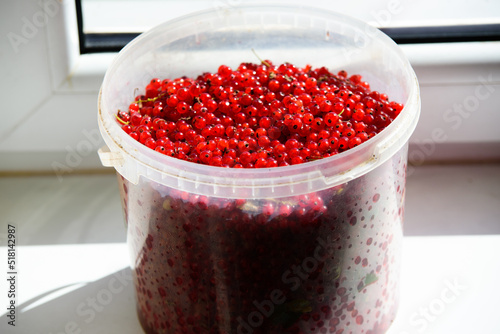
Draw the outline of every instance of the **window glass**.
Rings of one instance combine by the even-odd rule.
[[[348,1],[316,0],[307,3],[312,6],[328,9],[346,14],[368,22],[378,27],[438,26],[449,25],[464,25],[500,23],[500,1],[492,0],[456,0],[452,1],[436,0],[358,0]],[[85,33],[104,33],[115,32],[119,33],[136,32],[142,32],[169,19],[198,10],[212,8],[220,9],[229,8],[238,4],[255,3],[255,1],[241,0],[143,0],[81,0],[84,22],[83,27]],[[284,3],[289,3],[294,1],[277,1]],[[298,4],[305,4],[301,0]]]
[[[443,0],[356,0],[350,1],[314,0],[307,3],[308,5],[339,12],[362,20],[380,28],[398,43],[422,43],[483,41],[500,40],[500,0],[456,0],[452,2]],[[79,17],[80,48],[82,53],[117,51],[138,34],[170,19],[203,9],[217,9],[222,11],[240,4],[255,4],[261,1],[241,0],[76,0]],[[297,6],[304,5],[303,1],[278,0],[277,3],[287,4],[296,2]]]

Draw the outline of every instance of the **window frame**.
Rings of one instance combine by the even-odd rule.
[[[58,13],[49,19],[46,24],[25,48],[21,57],[6,49],[4,65],[16,57],[23,60],[18,64],[36,63],[40,66],[30,68],[29,72],[23,72],[21,67],[16,70],[17,82],[28,82],[34,79],[50,83],[51,89],[31,102],[33,106],[16,109],[16,117],[26,117],[1,133],[3,140],[0,144],[0,153],[4,157],[0,162],[0,170],[52,170],[51,163],[55,161],[64,163],[85,143],[91,143],[95,149],[102,145],[96,120],[98,94],[105,72],[115,57],[116,52],[89,53],[80,54],[75,0],[49,1],[60,3]],[[401,44],[401,49],[407,56],[417,74],[422,94],[422,116],[416,131],[410,140],[410,148],[427,143],[434,128],[441,126],[444,112],[453,107],[453,103],[462,101],[483,83],[484,78],[490,78],[489,83],[495,92],[490,99],[482,101],[480,106],[471,117],[463,119],[463,127],[458,131],[449,131],[447,143],[458,145],[453,154],[454,159],[463,157],[463,145],[482,145],[487,142],[497,149],[500,144],[500,133],[493,127],[500,123],[500,115],[498,111],[500,84],[500,41],[490,42]],[[78,164],[70,166],[72,170],[102,168],[96,155],[87,153]],[[35,6],[30,9],[28,3],[10,2],[20,17],[13,17],[14,22],[21,21],[22,16],[30,17],[41,10]],[[25,91],[15,85],[5,84],[3,92],[15,100],[25,99]],[[441,160],[444,156],[439,143],[427,160]],[[474,158],[482,158],[493,151],[482,149]],[[60,119],[66,126],[54,127],[54,119]],[[475,117],[487,112],[489,117]],[[8,117],[9,110],[5,110],[4,116]]]
[[[466,42],[475,42],[500,41],[500,23],[481,23],[477,24],[442,25],[426,26],[406,26],[402,27],[394,26],[380,27],[378,28],[400,45],[407,44],[449,43]],[[118,52],[129,42],[140,34],[140,31],[118,33],[120,32],[113,32],[85,33],[84,28],[84,16],[82,4],[82,0],[75,0],[80,52],[82,54],[109,52]],[[229,0],[226,5],[229,8],[232,4]]]

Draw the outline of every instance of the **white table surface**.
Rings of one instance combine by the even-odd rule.
[[[136,317],[123,218],[115,175],[65,175],[61,181],[54,175],[13,177],[0,177],[0,316],[0,334],[87,334],[142,333]],[[467,165],[423,166],[411,169],[408,174],[405,213],[405,240],[400,313],[388,334],[500,334],[500,255],[500,164]],[[18,246],[17,328],[8,327],[5,315],[7,305],[7,254],[5,233],[8,224],[16,225],[16,242]],[[456,294],[450,293],[449,284],[459,286]],[[99,299],[96,312],[88,304]]]
[[[5,233],[8,222],[17,226],[17,243],[23,245],[35,245],[115,243],[125,242],[126,236],[116,176],[112,174],[65,175],[59,180],[55,174],[42,176],[0,177],[0,246],[4,246],[1,233]],[[415,236],[442,235],[467,235],[500,234],[500,163],[495,164],[479,164],[411,167],[408,171],[406,194],[404,231],[406,235]]]
[[[125,243],[91,244],[24,246],[18,246],[18,291],[16,327],[7,326],[4,307],[7,303],[5,279],[1,279],[2,314],[0,326],[0,333],[32,334],[113,333],[142,333],[135,313],[133,292],[127,247]],[[445,236],[405,237],[403,255],[402,290],[400,311],[388,334],[464,334],[468,333],[500,334],[500,258],[500,235],[471,236]],[[7,248],[0,246],[0,254],[7,254]],[[95,301],[94,309],[90,306]]]

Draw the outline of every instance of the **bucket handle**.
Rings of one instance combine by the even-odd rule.
[[[124,162],[124,160],[121,154],[117,152],[113,152],[108,148],[109,147],[105,145],[99,149],[98,152],[102,165],[106,167],[111,167],[122,166]]]

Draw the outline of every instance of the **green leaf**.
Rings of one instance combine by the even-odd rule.
[[[377,280],[378,282],[378,278],[373,271],[366,275],[365,280],[365,286],[367,286],[376,282]]]
[[[311,312],[312,308],[309,301],[307,300],[295,300],[284,304],[288,311],[295,312],[304,313]]]
[[[335,275],[334,279],[336,280],[340,278],[341,272],[342,270],[340,266],[338,266],[335,270]]]
[[[365,288],[370,285],[378,281],[378,278],[374,272],[373,271],[369,273],[368,273],[360,283],[357,288],[358,292],[360,292]]]
[[[284,329],[288,328],[298,321],[303,314],[313,311],[311,305],[309,301],[299,299],[282,304],[277,306],[275,311],[270,319],[273,325],[280,327]]]

